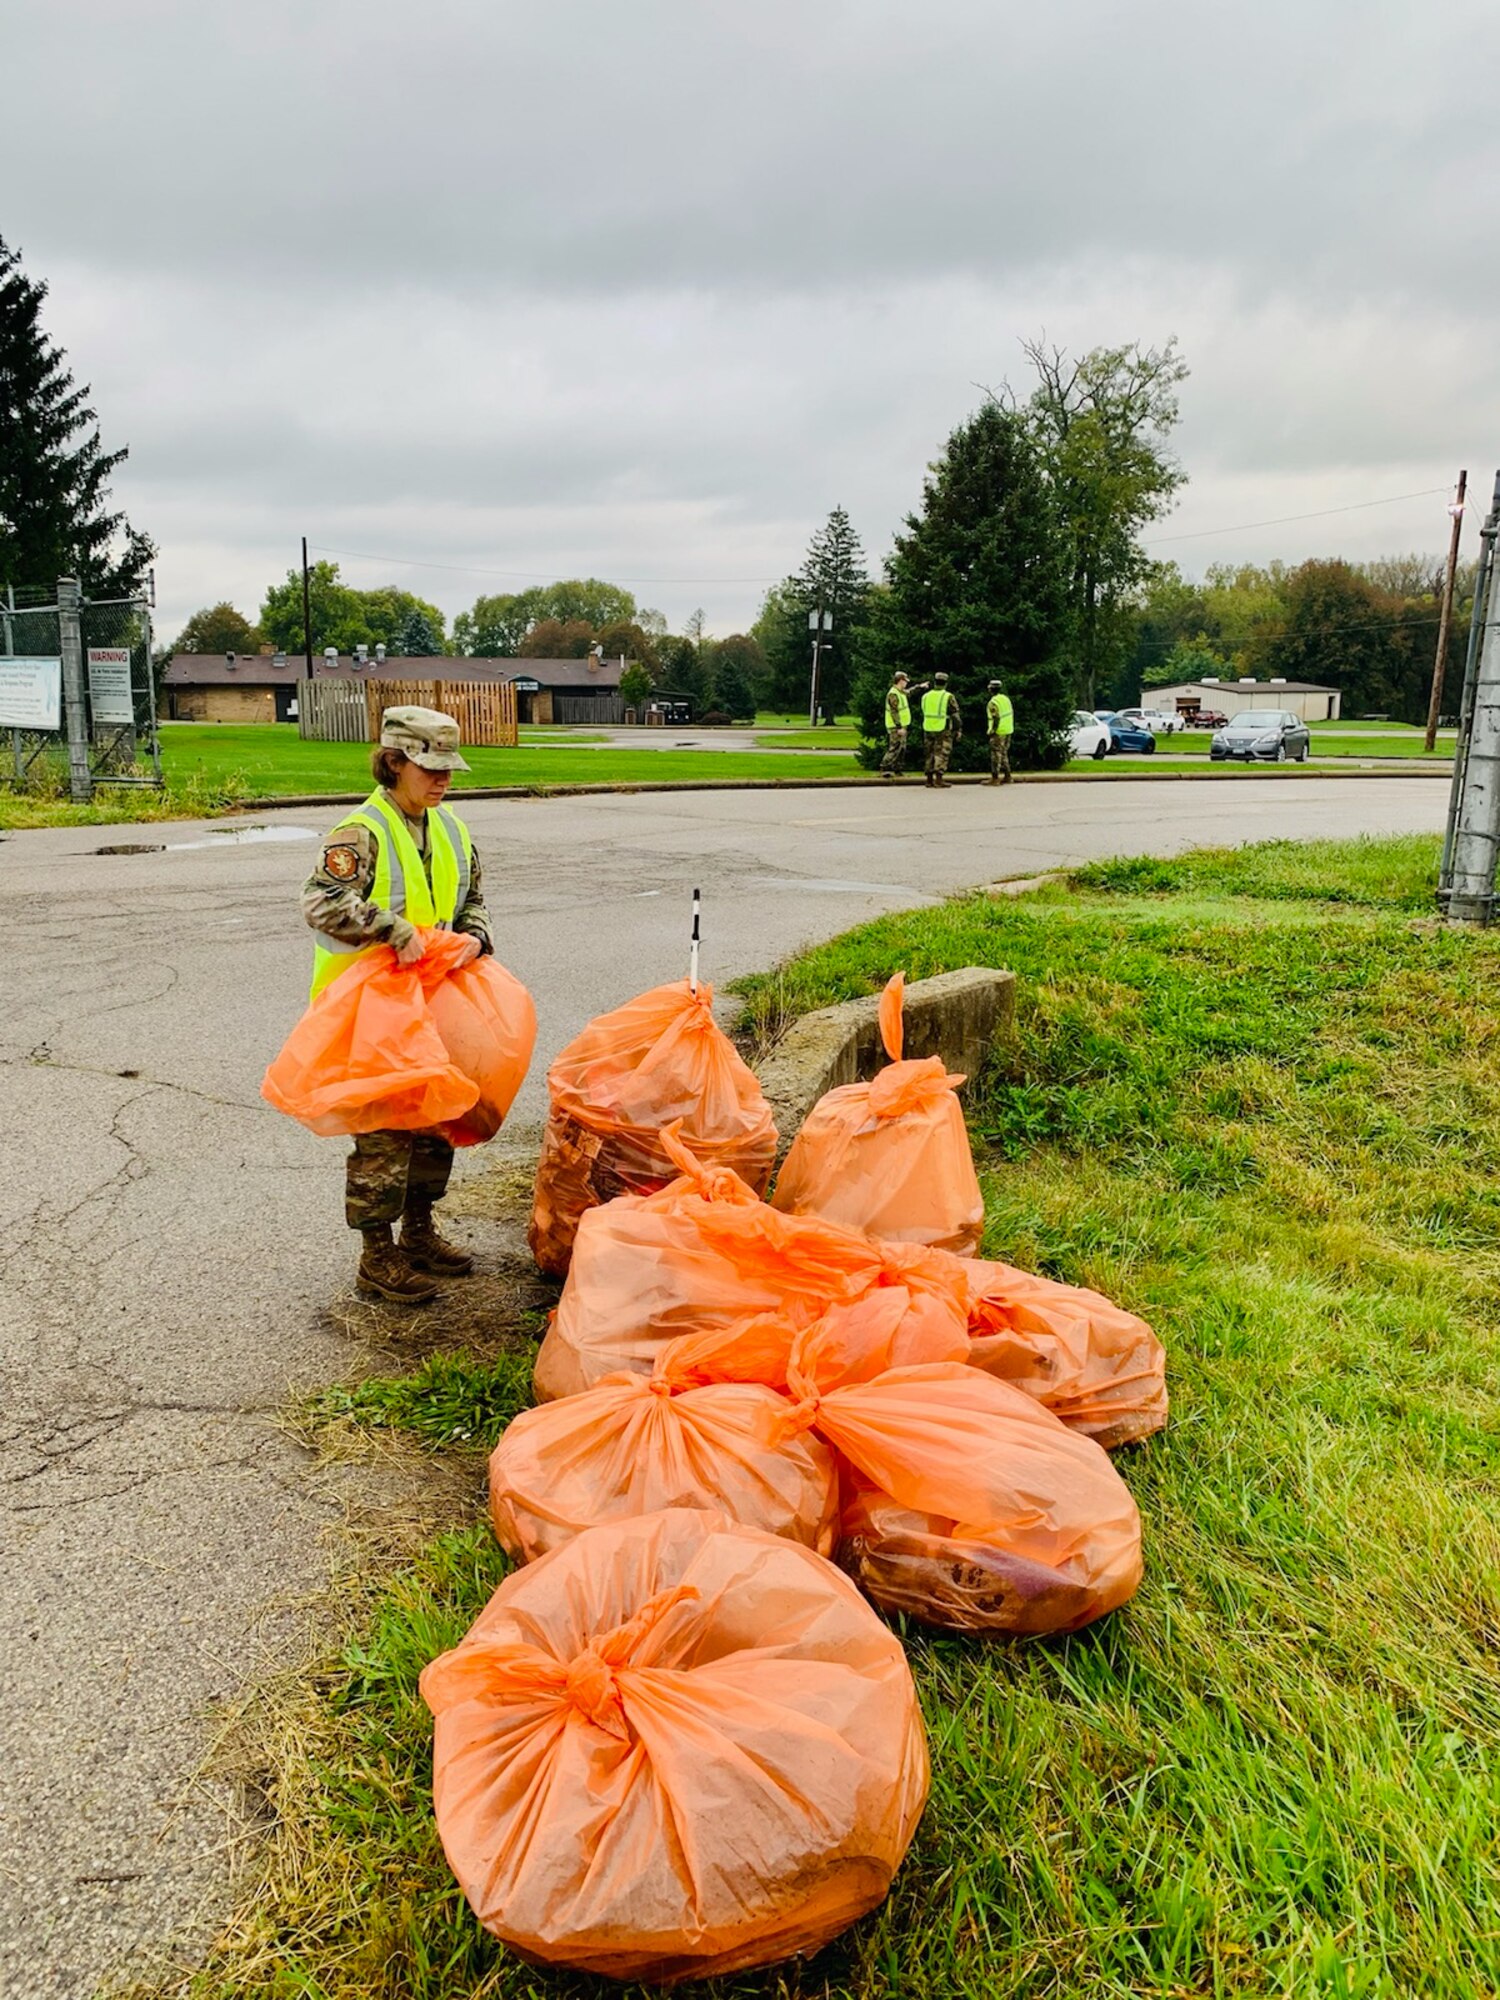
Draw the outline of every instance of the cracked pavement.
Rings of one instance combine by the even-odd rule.
[[[0,908],[11,944],[0,967],[0,1092],[8,1150],[0,1188],[0,1682],[0,1993],[7,2000],[82,2000],[133,1954],[206,1923],[225,1904],[233,1845],[227,1799],[199,1775],[216,1708],[287,1650],[301,1607],[328,1574],[330,1529],[343,1512],[272,1419],[292,1392],[353,1372],[362,1359],[322,1316],[353,1272],[342,1216],[341,1145],[315,1139],[259,1101],[259,1077],[303,1005],[310,953],[295,901],[313,843],[215,845],[213,825],[183,829],[82,828],[15,834],[0,842]],[[1270,837],[1440,829],[1448,788],[1438,781],[1261,779],[1245,785],[1166,784],[665,794],[459,804],[481,845],[501,956],[533,989],[541,1025],[537,1059],[512,1121],[513,1135],[540,1122],[546,1063],[592,1014],[685,969],[690,889],[704,889],[704,975],[720,983],[865,919],[982,882],[1101,856]],[[162,837],[203,843],[149,854],[97,855],[107,843]],[[338,815],[326,808],[262,816],[263,822],[324,830]]]

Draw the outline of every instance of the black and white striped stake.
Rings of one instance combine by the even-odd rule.
[[[692,896],[692,923],[690,957],[690,992],[696,997],[698,990],[699,955],[700,947],[700,891],[695,887]]]

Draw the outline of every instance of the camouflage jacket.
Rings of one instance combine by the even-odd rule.
[[[302,887],[301,906],[307,925],[341,943],[361,945],[388,942],[400,947],[414,927],[404,918],[370,901],[379,854],[378,836],[360,824],[342,824],[324,836],[317,865]],[[467,898],[454,918],[453,929],[477,937],[485,954],[493,951],[489,914],[484,903],[479,853],[474,847],[471,857],[471,875]],[[419,820],[407,819],[408,827],[430,877],[428,818],[425,813]]]

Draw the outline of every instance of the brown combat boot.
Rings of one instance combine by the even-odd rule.
[[[446,1240],[436,1228],[431,1204],[410,1203],[403,1217],[399,1247],[414,1270],[449,1277],[460,1277],[473,1271],[475,1260],[471,1254]]]
[[[362,1230],[363,1248],[356,1279],[358,1289],[399,1303],[420,1304],[436,1296],[438,1288],[434,1282],[414,1269],[405,1252],[394,1242],[390,1224],[370,1226]]]

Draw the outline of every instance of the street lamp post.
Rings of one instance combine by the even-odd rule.
[[[816,727],[817,721],[820,652],[823,645],[829,642],[822,636],[832,631],[834,623],[833,612],[824,610],[820,607],[808,613],[808,626],[813,635],[809,716],[809,727]]]

